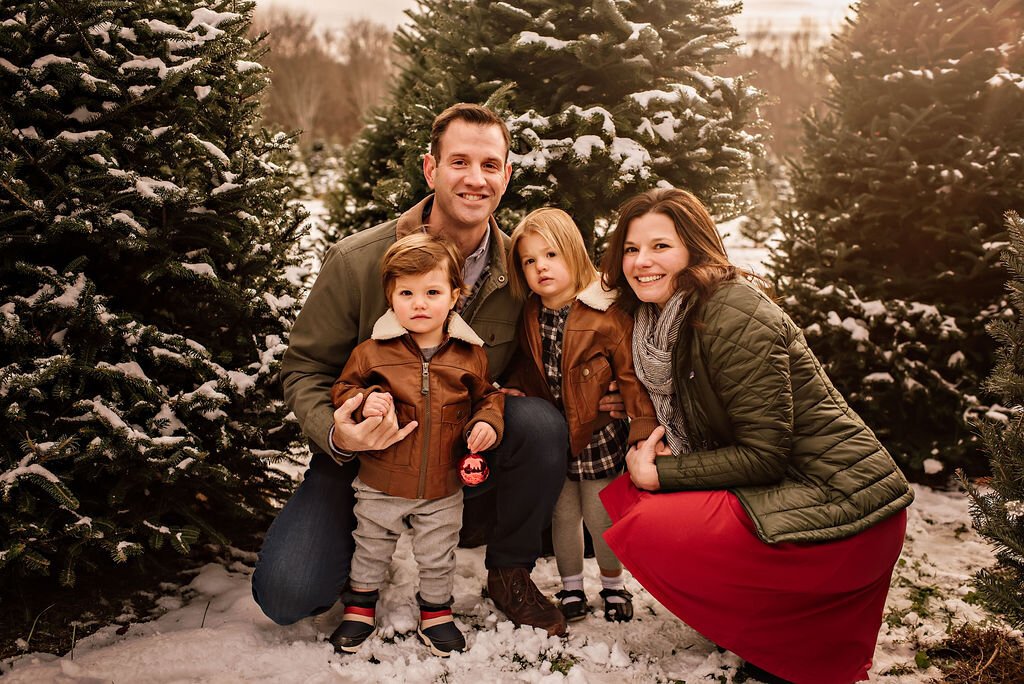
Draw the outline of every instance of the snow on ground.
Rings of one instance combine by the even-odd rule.
[[[635,595],[636,617],[631,623],[607,624],[600,615],[599,582],[595,561],[586,560],[586,582],[594,614],[571,626],[568,638],[550,638],[531,628],[516,629],[480,595],[486,579],[482,549],[459,549],[454,608],[459,626],[467,633],[468,650],[447,660],[432,656],[416,636],[415,568],[407,538],[402,538],[391,568],[391,584],[382,593],[378,633],[355,655],[338,656],[324,639],[341,618],[336,611],[280,628],[263,616],[251,597],[249,580],[256,554],[232,549],[231,565],[205,565],[190,583],[161,599],[155,620],[131,625],[122,635],[114,624],[78,642],[72,658],[32,652],[0,663],[5,684],[52,682],[59,684],[272,682],[276,683],[437,682],[477,684],[484,682],[580,683],[661,682],[731,682],[740,661],[736,654],[718,652],[712,644],[665,610],[630,577],[626,585]],[[965,496],[916,486],[917,500],[910,510],[907,538],[886,608],[887,619],[879,636],[872,681],[896,684],[926,682],[941,675],[935,667],[920,671],[914,663],[917,652],[943,638],[948,625],[991,620],[985,612],[967,602],[972,573],[991,562],[991,552],[970,527]],[[540,560],[533,577],[549,596],[560,587],[553,558]]]

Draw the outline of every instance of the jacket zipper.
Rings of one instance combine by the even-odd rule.
[[[429,361],[423,359],[421,354],[421,393],[425,398],[424,404],[426,407],[424,433],[427,437],[421,440],[421,455],[417,498],[424,499],[429,449],[432,426],[431,421],[432,410],[430,395]]]

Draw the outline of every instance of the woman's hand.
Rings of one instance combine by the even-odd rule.
[[[664,455],[668,450],[661,440],[665,433],[664,427],[658,426],[647,439],[630,448],[626,455],[626,465],[632,482],[639,489],[650,491],[656,491],[660,489],[660,482],[655,460],[660,455]]]

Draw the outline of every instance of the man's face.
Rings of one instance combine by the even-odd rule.
[[[488,217],[495,211],[506,188],[511,174],[511,165],[506,162],[507,150],[503,134],[498,125],[479,125],[460,120],[451,122],[439,140],[439,159],[428,153],[424,159],[424,174],[429,186],[435,193],[430,223],[436,222],[444,230],[473,230],[487,225]]]

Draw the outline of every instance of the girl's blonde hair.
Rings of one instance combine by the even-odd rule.
[[[598,278],[598,272],[590,260],[580,231],[570,216],[563,210],[549,207],[535,210],[526,216],[516,227],[511,235],[510,257],[513,267],[509,269],[512,294],[520,299],[525,299],[530,292],[518,253],[519,242],[527,235],[539,235],[562,256],[566,263],[574,282],[575,294],[577,294]]]
[[[382,283],[389,305],[397,277],[421,275],[439,268],[444,270],[453,291],[463,295],[465,291],[462,277],[463,257],[453,243],[446,238],[425,233],[413,233],[400,239],[390,246],[383,257],[381,268]]]

